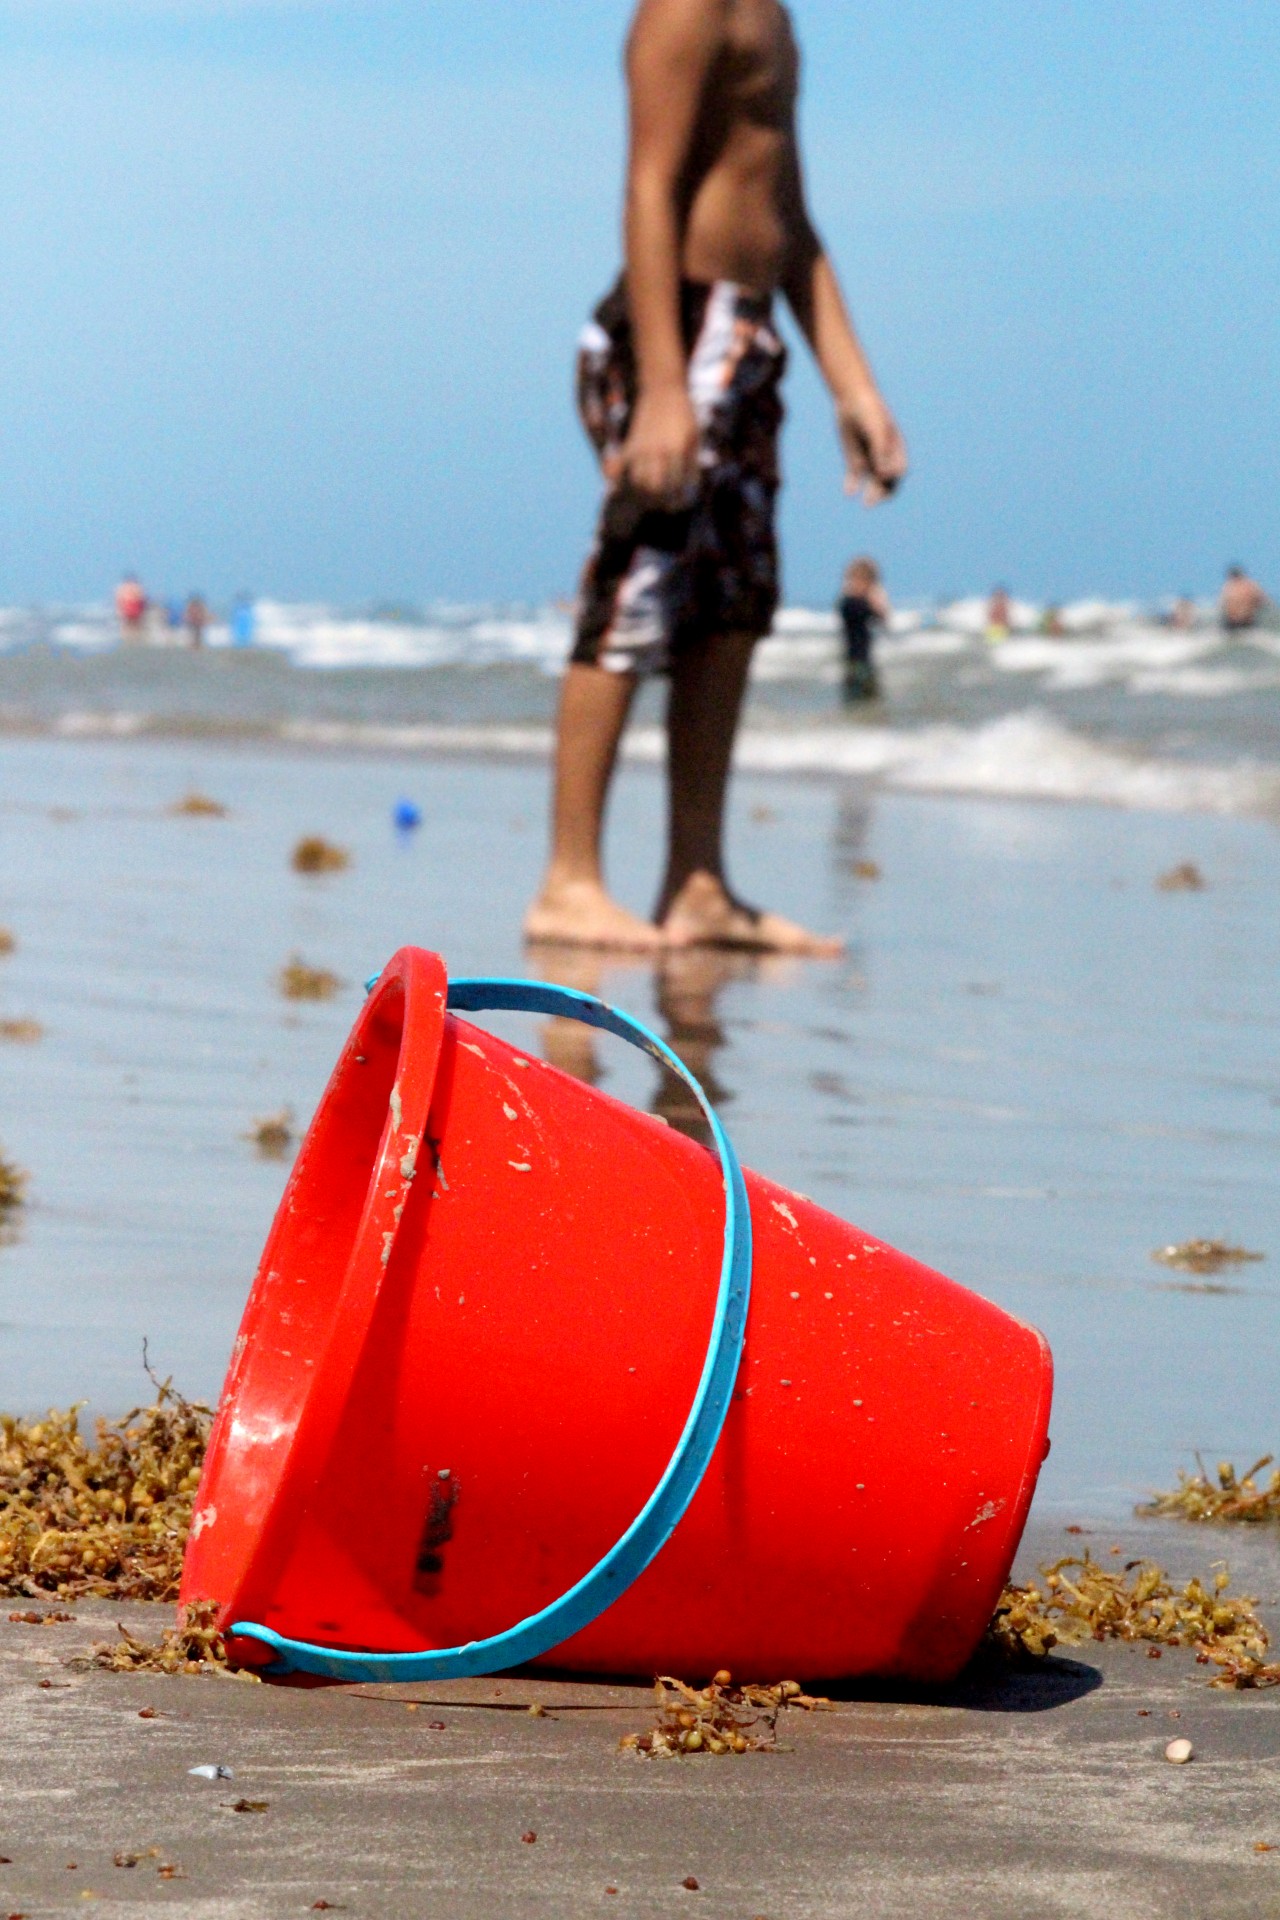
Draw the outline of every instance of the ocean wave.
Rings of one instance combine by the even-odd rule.
[[[910,727],[841,724],[824,721],[745,725],[736,742],[735,765],[740,771],[770,775],[860,779],[897,791],[1093,803],[1133,810],[1280,817],[1280,763],[1242,756],[1225,762],[1176,758],[1135,743],[1093,738],[1039,709],[1024,709],[976,724],[947,723]],[[275,743],[297,750],[344,751],[413,755],[547,759],[555,743],[551,725],[526,723],[396,722],[299,717],[270,721],[247,716],[167,715],[136,710],[72,710],[41,723],[0,709],[0,726],[72,740],[183,739]],[[666,751],[665,733],[659,726],[637,725],[625,735],[621,757],[635,765],[662,765]]]
[[[915,729],[815,726],[770,730],[747,726],[738,737],[734,765],[741,771],[770,774],[861,778],[898,791],[1086,802],[1142,811],[1280,815],[1280,766],[1244,761],[1223,765],[1183,762],[1093,740],[1034,710],[1005,716],[978,726],[940,725]],[[296,745],[419,753],[546,757],[553,747],[553,730],[536,726],[377,725],[302,721],[287,723],[281,735]],[[635,727],[625,736],[621,756],[633,764],[661,765],[666,757],[665,733],[658,727]]]
[[[1280,814],[1280,767],[1243,761],[1224,766],[1171,760],[1129,746],[1098,742],[1037,711],[1006,715],[975,727],[942,725],[914,730],[869,729],[835,735],[824,730],[782,735],[743,733],[738,764],[760,771],[840,773],[870,777],[899,790],[1090,802],[1144,811]]]
[[[886,676],[955,669],[987,684],[1023,677],[1047,694],[1113,687],[1137,695],[1172,693],[1187,699],[1276,688],[1280,634],[1262,630],[1241,637],[1220,633],[1208,607],[1199,609],[1191,632],[1173,631],[1128,602],[1083,599],[1057,610],[1061,634],[1040,631],[1044,610],[1030,603],[1015,603],[1009,637],[993,646],[986,635],[986,600],[974,595],[935,607],[897,609],[878,650]],[[350,613],[324,603],[293,603],[266,599],[256,601],[253,649],[277,655],[300,669],[317,672],[521,668],[552,675],[562,668],[571,643],[572,615],[568,606],[512,607],[441,605]],[[157,611],[145,646],[121,650],[114,616],[107,605],[43,610],[0,608],[0,655],[39,645],[80,656],[117,650],[136,659],[180,648],[181,637]],[[831,684],[840,674],[840,623],[832,610],[791,607],[779,611],[770,635],[757,650],[753,670],[756,681]],[[227,625],[214,621],[206,642],[215,653],[233,646]]]

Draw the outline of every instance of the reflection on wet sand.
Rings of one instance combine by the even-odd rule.
[[[717,1110],[731,1104],[735,1095],[716,1073],[716,1062],[729,1040],[717,1012],[717,999],[726,984],[742,982],[779,984],[795,973],[798,963],[788,958],[712,948],[694,948],[645,959],[548,942],[530,942],[526,948],[528,971],[535,977],[604,999],[613,997],[611,982],[623,974],[652,973],[658,1031],[702,1085]],[[550,1064],[593,1086],[603,1078],[598,1034],[578,1022],[554,1017],[541,1025],[539,1038],[542,1056]],[[662,1068],[648,1108],[656,1116],[704,1145],[710,1145],[709,1129],[687,1086],[670,1069]]]
[[[831,849],[832,867],[843,892],[851,892],[847,882],[867,882],[880,878],[880,864],[869,857],[869,848],[874,822],[874,811],[872,799],[864,784],[847,784],[839,792]]]

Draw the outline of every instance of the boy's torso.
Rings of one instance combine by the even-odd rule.
[[[794,118],[799,79],[799,53],[788,12],[779,0],[732,0],[726,10],[723,43],[707,81],[681,195],[684,220],[682,270],[689,279],[706,283],[728,280],[758,293],[771,292],[783,275],[794,235],[792,223],[798,212],[798,197],[794,192]]]

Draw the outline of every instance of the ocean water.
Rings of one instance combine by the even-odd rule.
[[[1273,1357],[1280,1321],[1280,712],[1276,636],[1173,635],[1123,609],[1093,609],[1073,639],[1015,638],[991,650],[961,609],[901,627],[885,645],[884,707],[851,719],[838,707],[836,636],[825,615],[789,613],[761,651],[732,803],[732,867],[745,892],[846,938],[842,961],[806,964],[697,953],[655,965],[522,948],[518,922],[543,856],[548,731],[568,625],[557,611],[346,617],[325,609],[260,609],[263,644],[247,651],[115,647],[106,615],[6,615],[0,662],[0,919],[18,945],[0,964],[0,1018],[40,1021],[38,1044],[0,1043],[0,1147],[30,1172],[29,1205],[0,1248],[0,1406],[30,1409],[78,1398],[116,1412],[146,1393],[140,1345],[191,1394],[214,1396],[288,1164],[260,1159],[246,1136],[254,1119],[287,1105],[306,1122],[359,1004],[361,981],[405,941],[440,949],[454,972],[527,972],[603,993],[664,1030],[712,1092],[745,1160],[1041,1325],[1055,1349],[1059,1387],[1041,1513],[1111,1518],[1193,1456],[1253,1458],[1276,1442]],[[640,714],[610,820],[610,868],[621,897],[645,910],[657,881],[663,806],[656,695]],[[630,1051],[553,1024],[507,1025],[527,1045],[680,1125],[690,1120],[677,1088]],[[1194,1236],[1220,1236],[1268,1256],[1206,1282],[1154,1264],[1152,1249]],[[302,1006],[280,998],[276,976],[294,951],[343,978],[332,1002]],[[348,871],[308,880],[289,870],[290,847],[316,831],[352,849]],[[194,788],[226,803],[224,820],[175,817],[172,803]],[[1158,876],[1188,860],[1204,873],[1203,891],[1163,892]],[[422,808],[422,830],[397,834],[391,816],[401,796]]]
[[[862,778],[888,790],[1090,800],[1135,809],[1280,815],[1280,630],[1225,637],[1204,608],[1192,632],[1172,632],[1130,605],[1091,601],[1062,609],[1065,638],[1037,632],[1038,608],[1016,609],[1022,627],[995,647],[983,635],[983,602],[966,599],[937,609],[900,611],[879,650],[886,700],[851,712],[840,705],[838,625],[830,612],[788,608],[758,651],[738,765],[754,771]],[[569,644],[570,617],[564,608],[381,609],[358,615],[332,608],[261,602],[254,647],[236,650],[218,625],[199,657],[173,645],[121,647],[107,609],[0,610],[0,733],[44,733],[66,738],[221,738],[407,754],[543,757],[549,749],[556,678]],[[626,750],[637,761],[661,759],[659,693],[647,692]]]

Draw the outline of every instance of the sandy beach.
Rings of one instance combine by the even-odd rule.
[[[325,1909],[377,1920],[522,1920],[522,1916],[711,1914],[717,1920],[837,1920],[863,1910],[888,1920],[950,1920],[958,1911],[988,1920],[1078,1920],[1101,1911],[1119,1920],[1257,1920],[1280,1903],[1274,1695],[1214,1692],[1190,1654],[1111,1644],[1060,1649],[1036,1672],[979,1671],[934,1694],[887,1686],[837,1691],[833,1711],[783,1719],[778,1753],[660,1761],[618,1751],[619,1738],[653,1724],[649,1688],[523,1675],[436,1684],[305,1689],[85,1670],[75,1664],[122,1619],[135,1633],[154,1634],[160,1609],[90,1601],[63,1625],[0,1624],[1,1900],[27,1915],[132,1914],[147,1906],[187,1920],[270,1920]],[[1220,1533],[1129,1524],[1084,1542],[1034,1522],[1020,1559],[1025,1570],[1069,1547],[1154,1553],[1186,1575],[1220,1550]],[[1250,1530],[1229,1542],[1232,1561],[1275,1608],[1276,1548]],[[1163,1750],[1173,1737],[1192,1740],[1193,1763],[1171,1767]],[[211,1783],[188,1769],[221,1764],[233,1777]]]

